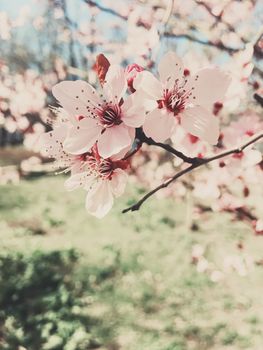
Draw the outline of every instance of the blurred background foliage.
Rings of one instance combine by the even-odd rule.
[[[101,222],[87,215],[83,207],[85,192],[66,193],[63,187],[64,176],[53,177],[53,167],[38,155],[37,141],[40,134],[47,129],[46,122],[52,115],[48,106],[55,103],[50,92],[52,86],[62,79],[88,79],[92,84],[97,84],[93,67],[96,55],[102,51],[112,62],[124,64],[135,62],[156,71],[155,64],[166,49],[172,49],[183,57],[187,67],[194,70],[211,62],[224,66],[233,73],[235,83],[232,88],[232,98],[226,106],[227,112],[220,117],[223,125],[242,116],[255,115],[262,118],[262,112],[252,95],[262,96],[262,2],[254,0],[183,1],[143,0],[94,1],[84,0],[1,0],[0,7],[0,238],[0,349],[7,350],[122,350],[172,350],[239,349],[262,350],[262,297],[263,257],[262,226],[256,226],[262,213],[262,180],[256,172],[249,175],[254,181],[245,180],[238,195],[243,204],[217,210],[206,202],[197,205],[191,193],[194,177],[190,177],[176,187],[177,193],[168,192],[168,198],[153,199],[138,213],[123,216],[121,209],[135,202],[149,184],[159,183],[170,169],[155,167],[164,160],[159,154],[148,153],[135,165],[134,176],[141,183],[129,188],[126,195],[116,205],[112,213]],[[148,172],[140,165],[148,160]]]
[[[102,221],[86,216],[83,206],[84,192],[65,193],[63,187],[64,177],[43,177],[29,181],[22,180],[19,186],[7,185],[1,190],[4,194],[0,200],[1,216],[0,229],[1,233],[0,278],[0,329],[1,349],[50,349],[54,350],[109,349],[154,349],[158,350],[193,349],[260,349],[262,342],[262,303],[260,282],[262,278],[262,241],[260,237],[255,237],[247,224],[243,222],[233,222],[229,214],[207,212],[200,217],[189,218],[190,204],[169,198],[163,201],[152,201],[137,214],[126,216],[120,213],[120,209],[134,200],[145,191],[141,189],[129,189],[128,195],[117,204],[112,213]]]

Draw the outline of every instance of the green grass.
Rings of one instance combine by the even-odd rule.
[[[197,272],[196,266],[191,263],[191,253],[193,245],[200,244],[206,248],[205,256],[215,270],[223,270],[225,256],[246,254],[256,260],[262,259],[263,241],[261,237],[255,237],[249,227],[241,222],[233,222],[228,214],[206,213],[193,219],[199,230],[192,231],[189,227],[193,210],[188,203],[184,203],[171,199],[151,199],[136,213],[121,214],[121,210],[141,195],[142,190],[128,190],[126,195],[119,200],[110,214],[102,221],[86,214],[84,206],[85,193],[81,191],[65,192],[63,185],[64,178],[52,176],[29,181],[22,181],[19,186],[0,186],[0,236],[2,252],[24,252],[30,254],[37,250],[45,252],[75,248],[81,255],[76,272],[80,279],[88,282],[87,292],[84,298],[86,302],[85,316],[100,320],[92,326],[92,334],[99,342],[101,350],[172,350],[239,349],[262,350],[263,309],[262,294],[263,266],[256,266],[244,277],[239,276],[236,272],[230,271],[223,280],[217,283],[212,282],[209,274]],[[243,253],[237,248],[237,244],[241,239],[245,248]]]

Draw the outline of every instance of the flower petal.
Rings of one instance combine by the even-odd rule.
[[[124,157],[132,147],[133,143],[134,143],[135,135],[135,128],[129,127],[128,130],[131,141],[131,142],[128,146],[124,148],[119,152],[118,153],[111,156],[111,159],[114,161],[123,159]]]
[[[42,155],[54,158],[59,158],[59,157],[63,151],[62,144],[65,138],[66,138],[68,127],[68,123],[64,123],[59,125],[52,130],[52,131],[45,133],[41,135],[38,142],[40,150]]]
[[[110,157],[112,161],[113,160],[114,161],[123,159],[124,157],[130,150],[132,146],[132,144],[130,144],[130,145],[124,148],[119,152]],[[134,137],[133,138],[134,140]]]
[[[123,193],[125,189],[128,177],[128,174],[123,170],[119,168],[114,170],[114,173],[110,182],[112,193],[117,197],[121,196]]]
[[[193,135],[198,137],[203,140],[211,144],[217,144],[218,139],[219,135],[219,124],[218,119],[214,116],[206,109],[200,106],[196,106],[185,109],[181,116],[181,124],[185,130]]]
[[[119,152],[123,149],[130,145],[132,141],[130,136],[128,127],[127,127],[122,123],[123,124],[106,129],[103,134],[99,137],[98,144],[98,151],[102,158],[108,158],[113,155],[118,153]]]
[[[65,182],[64,185],[67,190],[70,191],[74,190],[80,187],[84,187],[89,186],[92,181],[92,178],[88,172],[82,172],[71,175]]]
[[[143,105],[143,101],[141,99],[140,94],[135,92],[135,93],[131,94],[127,99],[125,99],[124,103],[122,106],[122,110],[123,114],[122,119],[125,124],[131,127],[141,127],[145,120],[145,113]]]
[[[89,115],[89,108],[92,108],[100,103],[100,98],[97,93],[95,89],[89,84],[84,81],[79,80],[75,81],[64,81],[57,84],[52,88],[52,92],[54,96],[59,102],[66,111],[73,117],[78,115],[85,116]]]
[[[251,168],[256,165],[260,163],[262,160],[262,153],[258,150],[252,149],[248,149],[244,152],[243,163],[244,168]]]
[[[161,98],[162,96],[162,85],[159,80],[155,78],[153,74],[147,71],[144,71],[139,74],[138,74],[134,80],[133,85],[136,90],[141,90],[145,91],[150,98],[157,100]]]
[[[150,137],[157,142],[163,142],[169,138],[170,138],[174,130],[175,125],[176,121],[172,114],[169,114],[166,110],[162,109],[155,109],[155,110],[151,112],[147,115],[146,120],[143,126],[143,129],[145,133],[148,137]]]
[[[194,89],[192,94],[189,100],[196,104],[206,107],[210,109],[212,108],[215,102],[222,102],[225,94],[230,84],[231,80],[229,76],[218,68],[206,68],[197,72],[195,76],[192,81],[193,81],[193,85]]]
[[[105,95],[109,101],[113,101],[116,103],[118,103],[125,93],[127,88],[127,83],[124,70],[121,66],[117,65],[110,65],[110,66],[106,75],[105,82],[103,86],[103,90]]]
[[[101,218],[103,217],[109,212],[113,205],[113,195],[111,191],[110,185],[108,180],[104,180],[99,181],[93,186],[91,190],[89,190],[86,199],[86,208],[89,213],[97,217],[97,218]]]
[[[168,79],[169,80],[174,80],[183,76],[183,65],[182,61],[174,52],[170,51],[165,54],[162,58],[158,66],[158,70],[160,77],[160,79],[162,83],[166,83]]]
[[[64,142],[64,150],[72,154],[82,154],[90,150],[90,148],[94,145],[101,133],[102,127],[98,125],[95,119],[89,118],[85,118],[80,120],[76,125],[71,127],[67,136]]]

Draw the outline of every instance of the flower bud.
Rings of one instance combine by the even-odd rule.
[[[127,82],[129,88],[132,93],[136,92],[133,86],[133,82],[138,73],[143,71],[145,69],[137,64],[130,64],[132,65],[128,65],[125,71],[126,72]]]

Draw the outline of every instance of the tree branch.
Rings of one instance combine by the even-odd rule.
[[[108,7],[105,7],[101,5],[95,1],[91,0],[83,0],[85,3],[91,6],[95,7],[100,10],[104,12],[108,13],[119,18],[123,20],[128,20],[128,17],[123,15],[112,9]]]
[[[136,137],[141,143],[145,143],[145,144],[158,147],[163,149],[169,152],[183,160],[185,162],[191,164],[199,164],[203,163],[203,159],[202,158],[194,157],[189,157],[185,155],[181,152],[175,149],[171,146],[168,144],[164,144],[159,142],[155,142],[153,139],[146,136],[143,131],[141,127],[136,130]]]
[[[262,138],[263,138],[263,133],[257,135],[252,138],[247,142],[239,147],[226,151],[214,156],[207,158],[202,159],[201,163],[192,164],[188,167],[175,174],[174,176],[158,186],[154,189],[149,192],[138,201],[138,202],[131,206],[123,210],[122,213],[125,213],[131,211],[136,211],[140,209],[144,202],[154,194],[160,190],[167,187],[173,182],[182,176],[201,166],[209,163],[215,160],[228,156],[232,154],[236,154],[241,153],[244,149],[258,141]]]
[[[262,108],[263,106],[263,97],[257,93],[254,94],[254,98],[261,106]]]
[[[171,38],[178,39],[182,38],[202,45],[213,47],[217,48],[217,49],[225,51],[231,54],[243,50],[244,50],[245,45],[244,47],[237,48],[234,48],[226,46],[220,41],[212,42],[214,41],[209,40],[205,40],[199,39],[188,34],[178,34],[167,32],[165,32],[163,36],[167,38]]]

